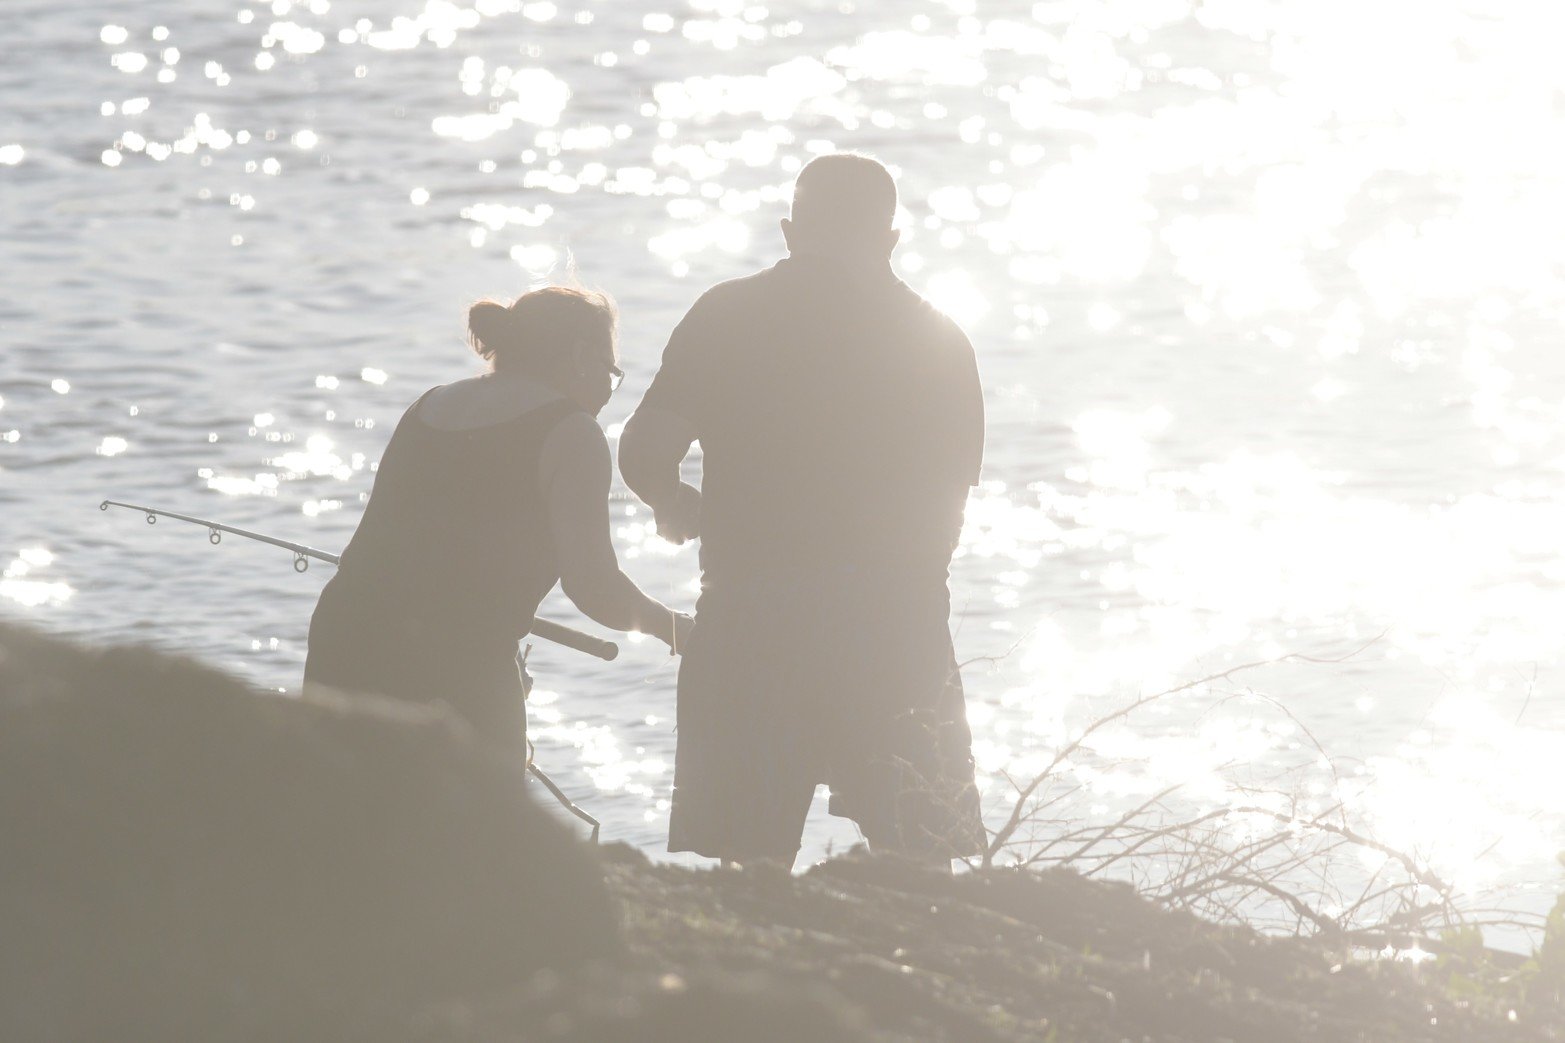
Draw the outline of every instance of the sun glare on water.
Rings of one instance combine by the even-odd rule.
[[[1238,799],[1250,771],[1292,772],[1303,804],[1345,803],[1382,837],[1472,888],[1547,876],[1565,837],[1557,679],[1565,604],[1565,384],[1556,344],[1565,298],[1565,147],[1560,5],[1507,3],[1488,14],[1445,5],[1153,0],[860,5],[851,16],[803,4],[715,0],[637,11],[510,0],[397,4],[344,16],[339,3],[279,1],[225,15],[220,41],[190,26],[91,24],[105,88],[84,101],[93,129],[65,149],[10,129],[0,147],[0,176],[21,185],[84,154],[95,178],[193,216],[252,286],[288,286],[266,329],[194,333],[243,376],[196,425],[200,457],[186,462],[174,435],[116,419],[70,435],[93,480],[176,482],[231,509],[267,507],[346,540],[399,408],[470,361],[453,301],[580,275],[620,297],[627,388],[603,414],[606,429],[624,421],[682,310],[706,287],[777,261],[794,176],[814,155],[857,148],[885,159],[898,178],[896,273],[969,334],[986,387],[988,443],[983,480],[971,493],[952,575],[953,611],[985,797],[999,810],[1008,787],[1125,702],[1247,664],[1309,654],[1194,689],[1098,735],[1068,767],[1084,786],[1077,812],[1109,815],[1172,784],[1199,807]],[[534,695],[540,747],[584,762],[583,778],[639,827],[667,795],[672,735],[633,739],[647,710],[597,675],[569,676],[607,709]],[[80,371],[40,371],[6,395],[0,446],[22,459],[50,437],[33,409],[86,410],[105,392]],[[615,542],[637,578],[669,597],[691,595],[696,558],[615,502]],[[0,597],[44,611],[72,597],[53,565],[21,554],[0,579]],[[166,296],[171,310],[205,315],[211,301],[151,280],[120,311]]]

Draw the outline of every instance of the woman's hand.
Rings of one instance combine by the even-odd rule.
[[[669,643],[670,655],[680,655],[685,651],[695,624],[694,617],[688,614],[679,612],[672,612],[673,624],[672,639]]]

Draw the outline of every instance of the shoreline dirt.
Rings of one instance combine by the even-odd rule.
[[[991,870],[950,876],[853,851],[794,876],[778,868],[698,869],[655,863],[627,845],[585,846],[526,797],[521,770],[441,709],[346,696],[287,699],[258,692],[206,666],[144,648],[91,648],[0,622],[0,1040],[310,1040],[373,1043],[644,1043],[898,1041],[1106,1043],[1224,1041],[1565,1041],[1560,1000],[1486,964],[1369,962],[1317,941],[1270,937],[1152,905],[1126,885],[1085,879],[1068,871]],[[1565,981],[1559,949],[1548,944],[1538,963],[1547,982]],[[1535,992],[1541,1008],[1510,1009]]]
[[[1451,998],[1433,966],[1350,959],[1313,940],[1261,936],[1248,928],[1212,925],[1187,914],[1159,908],[1136,895],[1128,885],[1091,881],[1066,871],[999,870],[948,877],[856,853],[824,863],[795,878],[776,872],[701,870],[651,864],[634,849],[618,845],[605,848],[606,882],[621,906],[623,929],[636,966],[666,975],[763,974],[813,991],[862,1032],[843,1038],[972,1041],[1234,1041],[1544,1040],[1565,1038],[1555,1026],[1518,1014],[1496,1000]]]

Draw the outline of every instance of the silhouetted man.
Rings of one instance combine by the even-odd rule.
[[[885,168],[867,156],[831,155],[812,160],[797,177],[791,219],[780,222],[790,255],[767,271],[716,286],[699,299],[672,334],[658,373],[619,443],[625,482],[654,510],[659,533],[678,543],[700,534],[703,577],[696,624],[678,676],[677,756],[669,848],[732,860],[794,859],[816,783],[830,785],[832,813],[855,819],[872,846],[933,860],[974,853],[983,845],[968,731],[949,629],[948,567],[960,530],[969,487],[978,481],[983,445],[983,405],[972,346],[961,330],[892,274],[896,186]],[[703,446],[702,490],[681,483],[679,465],[695,440]]]

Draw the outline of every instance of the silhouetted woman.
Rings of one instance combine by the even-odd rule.
[[[311,622],[304,684],[450,704],[484,735],[501,743],[520,742],[525,731],[524,690],[516,655],[519,639],[527,634],[537,607],[557,581],[583,614],[611,629],[649,633],[673,647],[690,621],[644,594],[619,568],[611,540],[608,506],[611,467],[608,443],[596,419],[622,375],[616,364],[614,307],[605,295],[552,286],[525,294],[508,306],[484,300],[469,310],[470,343],[492,365],[489,373],[428,390],[404,413],[380,461],[371,498],[336,573],[323,590]]]

